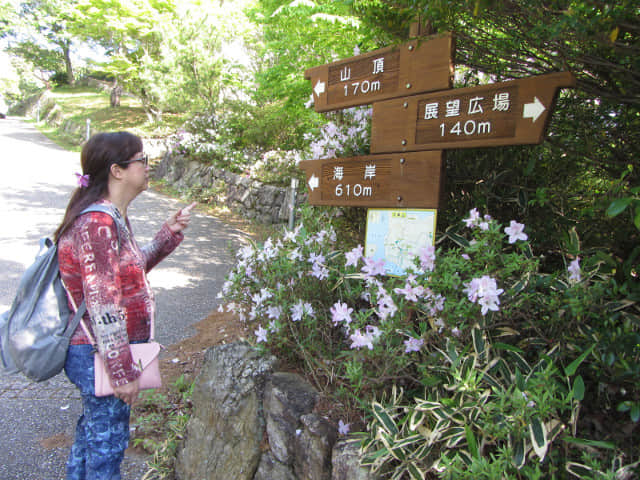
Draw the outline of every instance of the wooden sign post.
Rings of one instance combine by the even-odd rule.
[[[453,39],[451,35],[443,35],[423,40],[409,42],[400,46],[384,48],[329,64],[308,69],[304,76],[312,82],[315,110],[321,112],[368,104],[382,100],[420,93],[440,90],[450,88],[453,74]]]
[[[322,205],[403,208],[437,208],[440,197],[443,149],[541,143],[559,88],[575,86],[575,78],[568,71],[506,82],[452,90],[454,42],[452,36],[447,33],[379,50],[307,70],[304,76],[311,81],[316,111],[322,112],[373,103],[371,150],[376,155],[339,159],[302,161],[299,165],[306,173],[310,205]]]
[[[517,80],[468,88],[450,90],[433,94],[418,95],[375,103],[373,109],[371,148],[373,153],[496,146],[540,143],[545,132],[558,88],[575,86],[575,78],[568,71]]]
[[[378,155],[337,159],[304,161],[299,164],[306,172],[309,203],[313,205],[345,205],[365,207],[426,208],[437,208],[439,199],[442,159],[442,151],[417,153]]]

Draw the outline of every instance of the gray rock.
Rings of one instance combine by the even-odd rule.
[[[381,477],[370,471],[370,469],[360,466],[360,458],[361,460],[359,441],[350,440],[341,440],[336,443],[333,449],[332,458],[332,473],[331,480],[377,480]]]
[[[332,450],[335,443],[337,433],[335,428],[327,419],[315,414],[308,414],[301,417],[303,428],[301,434],[297,437],[295,458],[294,461],[294,472],[298,478],[308,480],[330,480],[332,467],[331,463],[332,457]]]
[[[274,459],[272,455],[268,453],[263,453],[257,472],[253,480],[298,480],[294,475],[290,467],[285,466]]]
[[[262,408],[264,386],[276,363],[275,357],[264,357],[248,344],[239,342],[211,348],[207,351],[202,369],[196,381],[193,396],[194,411],[187,426],[186,441],[178,453],[176,461],[176,479],[181,480],[211,480],[218,479],[251,480],[256,472],[261,456],[260,445],[264,435],[264,422]]]
[[[301,416],[312,412],[317,400],[318,395],[314,388],[298,375],[293,373],[277,372],[271,376],[265,389],[264,406],[267,433],[271,450],[275,458],[280,462],[286,465],[292,465],[296,440],[296,431],[302,429]]]

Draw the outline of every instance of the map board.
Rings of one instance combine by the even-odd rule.
[[[385,272],[390,275],[404,275],[407,268],[412,265],[414,256],[418,254],[422,248],[434,245],[437,211],[432,209],[369,209],[367,217],[367,228],[364,255],[377,261],[385,259]]]

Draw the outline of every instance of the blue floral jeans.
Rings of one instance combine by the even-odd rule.
[[[83,413],[77,423],[75,439],[67,463],[67,480],[120,480],[120,466],[129,441],[129,428],[130,406],[113,396],[103,397],[96,397],[94,386],[94,363],[91,345],[69,345],[65,367],[66,376],[80,389],[83,406]]]

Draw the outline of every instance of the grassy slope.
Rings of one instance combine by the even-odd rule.
[[[173,114],[165,114],[161,123],[154,124],[149,123],[142,105],[137,99],[127,96],[121,96],[121,106],[114,108],[110,106],[110,97],[108,92],[88,87],[74,87],[64,86],[51,90],[50,95],[55,99],[61,110],[64,117],[71,120],[80,125],[85,125],[87,119],[91,119],[91,131],[96,132],[127,130],[144,137],[157,137],[167,135],[176,130],[184,121],[184,116]],[[51,125],[42,124],[38,126],[42,132],[54,141],[65,148],[76,151],[80,148],[73,140]]]

